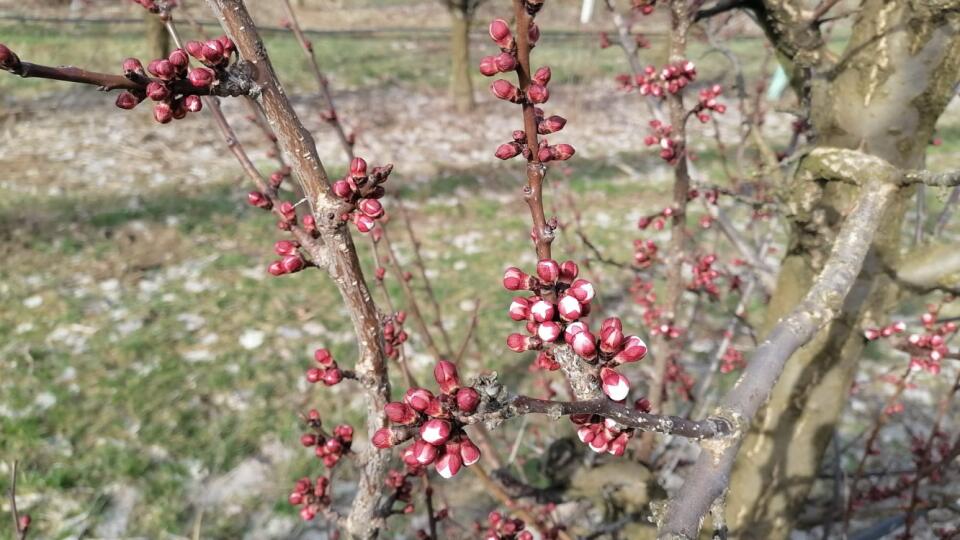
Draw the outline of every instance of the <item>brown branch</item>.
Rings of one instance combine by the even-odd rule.
[[[508,419],[528,414],[543,414],[555,419],[565,416],[576,415],[595,415],[614,420],[626,427],[645,432],[653,432],[680,436],[695,440],[709,439],[731,435],[734,424],[724,418],[714,417],[696,421],[680,417],[645,413],[631,408],[604,397],[594,399],[574,401],[559,401],[538,399],[526,396],[516,396],[501,407],[471,415],[458,416],[458,420],[466,424],[486,423],[494,425]]]
[[[531,154],[526,170],[528,184],[524,188],[524,198],[529,207],[533,224],[533,235],[538,259],[551,259],[551,244],[555,236],[553,227],[548,224],[544,213],[542,188],[547,168],[539,159],[538,125],[535,117],[534,104],[525,98],[531,79],[531,73],[529,31],[532,19],[526,8],[527,0],[514,0],[514,12],[516,23],[517,70],[520,93],[523,97],[522,110],[527,146]]]
[[[865,187],[856,207],[846,218],[837,237],[830,256],[803,300],[773,328],[768,336],[757,348],[737,384],[724,398],[718,411],[718,416],[725,418],[738,427],[731,436],[717,441],[704,443],[700,455],[688,474],[684,485],[668,503],[666,518],[660,532],[662,536],[681,538],[695,538],[699,532],[702,518],[709,510],[712,503],[727,487],[732,467],[742,441],[756,413],[767,400],[787,361],[795,351],[806,343],[836,315],[859,273],[880,222],[896,191],[895,178],[888,177]]]
[[[408,280],[404,278],[404,272],[397,258],[391,242],[388,231],[386,227],[382,227],[382,237],[380,241],[384,244],[387,256],[386,259],[393,272],[397,277],[407,302],[407,306],[413,319],[418,331],[421,335],[425,345],[433,356],[438,359],[448,355],[441,351],[434,340],[432,335],[420,309],[419,302],[416,297]]]
[[[744,0],[720,0],[712,6],[699,10],[694,13],[692,19],[694,23],[735,9],[747,7],[748,2]]]
[[[18,58],[10,67],[0,68],[23,78],[39,78],[97,86],[101,91],[124,90],[143,93],[150,82],[164,82],[174,95],[214,95],[235,97],[255,93],[257,88],[241,75],[227,70],[224,74],[229,80],[215,85],[199,88],[185,79],[167,81],[138,74],[120,75],[90,71],[72,66],[54,67],[20,61]]]
[[[474,299],[474,308],[468,329],[453,360],[454,364],[459,364],[465,354],[469,344],[477,327],[481,302],[479,298]]]
[[[316,79],[327,108],[328,121],[332,126],[349,161],[354,157],[353,144],[347,135],[339,118],[329,86],[328,80],[321,70],[311,43],[304,34],[297,19],[296,14],[291,5],[289,0],[282,0],[289,20],[291,30],[294,34],[304,53],[309,60],[311,69]]]
[[[445,349],[452,353],[453,351],[449,335],[443,324],[442,317],[442,311],[436,295],[426,271],[426,267],[421,254],[421,242],[414,232],[409,215],[405,206],[401,201],[397,200],[396,202],[405,226],[406,232],[411,243],[414,256],[414,264],[417,269],[423,283],[424,289],[433,309],[434,321],[434,325],[438,330],[444,342]]]
[[[332,256],[330,273],[338,288],[353,324],[359,350],[359,357],[354,367],[364,384],[367,400],[368,432],[372,433],[385,425],[384,407],[389,398],[389,381],[378,314],[365,280],[351,235],[337,212],[340,203],[331,191],[329,179],[317,152],[312,136],[304,127],[279,83],[255,24],[241,0],[208,0],[208,4],[220,20],[225,31],[233,40],[242,58],[249,63],[254,77],[261,90],[259,100],[297,180],[308,200],[322,239]],[[375,536],[377,531],[376,517],[390,455],[371,447],[366,449],[356,493],[345,526],[348,535],[365,538]]]

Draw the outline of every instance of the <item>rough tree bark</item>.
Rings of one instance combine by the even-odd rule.
[[[794,85],[809,107],[816,147],[854,149],[879,157],[902,169],[921,168],[934,125],[954,92],[960,69],[960,15],[947,9],[947,3],[867,0],[860,7],[847,48],[836,63],[827,62],[822,45],[799,10],[783,9],[791,3],[770,2],[753,7],[794,78]],[[727,516],[730,528],[743,538],[786,538],[816,478],[820,463],[846,401],[864,344],[863,325],[884,322],[899,290],[890,272],[900,261],[902,219],[915,190],[901,189],[887,211],[856,282],[839,315],[789,360],[769,403],[744,442],[731,482]],[[767,314],[767,330],[799,303],[826,259],[842,219],[863,188],[844,182],[817,183],[822,176],[818,159],[804,159],[784,195],[792,227],[789,246]]]

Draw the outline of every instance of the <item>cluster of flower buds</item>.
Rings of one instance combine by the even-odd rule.
[[[657,0],[632,0],[632,9],[639,12],[643,15],[648,15],[652,14],[655,8]]]
[[[629,390],[627,378],[612,369],[622,364],[639,361],[647,354],[647,346],[640,337],[624,335],[621,320],[615,317],[604,320],[598,336],[592,333],[588,325],[581,319],[589,314],[591,301],[595,294],[593,285],[588,280],[578,279],[579,269],[575,262],[567,261],[561,264],[551,258],[538,261],[536,276],[530,276],[514,266],[506,270],[503,282],[506,289],[513,291],[526,290],[535,293],[530,297],[515,296],[508,310],[509,316],[517,322],[526,321],[527,336],[516,332],[507,337],[507,346],[516,353],[534,349],[541,351],[535,365],[547,369],[556,369],[557,363],[547,345],[558,341],[561,337],[585,361],[599,365],[603,392],[616,401],[624,400]]]
[[[306,448],[314,448],[315,455],[322,460],[326,468],[332,468],[338,463],[341,457],[349,451],[352,443],[354,430],[351,426],[344,424],[335,427],[332,434],[325,433],[322,427],[322,423],[318,410],[312,409],[308,414],[306,420],[310,431],[301,435],[300,442]]]
[[[521,155],[529,161],[546,162],[556,160],[567,160],[575,154],[574,148],[568,144],[551,145],[545,140],[539,140],[536,148],[530,148],[528,134],[521,130],[515,130],[512,135],[512,140],[499,146],[495,153],[496,157],[505,160]],[[495,97],[512,103],[539,105],[548,102],[550,95],[548,87],[552,74],[549,67],[545,66],[536,70],[531,76],[525,88],[521,89],[505,79],[497,79],[490,86],[491,91]],[[517,44],[507,22],[502,19],[496,19],[489,25],[489,35],[501,51],[498,55],[487,56],[481,59],[479,72],[488,77],[517,70],[519,65],[517,58]],[[547,117],[541,108],[535,106],[534,111],[538,135],[547,135],[562,130],[566,123],[565,118],[555,115]],[[539,30],[535,22],[531,21],[528,34],[530,47],[534,46],[539,37]],[[527,11],[533,16],[543,3],[527,1]]]
[[[658,247],[655,241],[649,239],[645,240],[638,239],[634,241],[634,264],[640,268],[649,268],[656,260],[658,251]]]
[[[695,381],[691,375],[686,370],[683,366],[674,360],[671,360],[666,371],[665,381],[668,385],[673,384],[676,392],[680,397],[686,401],[691,401],[693,398],[693,390],[695,385]]]
[[[903,333],[907,328],[906,323],[902,321],[898,321],[880,328],[869,328],[864,331],[864,337],[869,341],[876,340],[882,338],[886,338],[894,335]]]
[[[695,291],[703,291],[715,299],[719,297],[720,292],[715,280],[721,275],[719,271],[714,268],[717,258],[716,254],[708,254],[701,256],[692,269],[693,273],[692,280],[687,286],[688,290]]]
[[[374,229],[377,220],[383,218],[385,214],[384,209],[379,200],[384,196],[385,192],[382,184],[387,181],[393,168],[392,163],[382,167],[375,167],[368,172],[367,162],[363,159],[358,157],[351,160],[350,169],[344,178],[336,181],[333,185],[333,192],[338,197],[351,205],[350,209],[342,213],[340,217],[344,221],[352,221],[359,232],[366,233]]]
[[[523,520],[515,518],[504,517],[501,513],[494,511],[488,515],[488,525],[482,536],[483,540],[533,540],[534,536],[529,530],[525,530],[526,525]]]
[[[650,334],[654,336],[662,336],[667,340],[677,339],[683,334],[683,330],[669,321],[665,321],[661,320],[661,322],[655,326],[651,326]]]
[[[393,498],[397,501],[405,504],[402,510],[404,514],[411,514],[415,509],[413,502],[413,485],[409,479],[422,473],[422,471],[409,471],[389,470],[384,484],[391,489]]]
[[[407,341],[409,335],[404,331],[402,326],[406,319],[406,313],[403,311],[397,311],[390,319],[385,322],[383,329],[384,341],[385,341],[384,350],[385,354],[390,358],[396,359],[398,356],[403,343]]]
[[[468,415],[475,412],[480,402],[480,395],[474,388],[461,386],[456,366],[448,361],[441,359],[434,368],[434,377],[442,393],[438,397],[427,389],[414,387],[407,390],[402,401],[388,403],[385,408],[385,414],[394,427],[382,428],[373,434],[372,443],[382,449],[394,446],[412,437],[414,441],[403,450],[402,459],[410,471],[416,471],[431,464],[442,477],[450,478],[458,473],[461,467],[473,465],[480,459],[480,451],[463,430],[464,425],[457,419],[457,415]]]
[[[279,240],[274,245],[274,251],[281,258],[272,262],[268,267],[268,271],[271,275],[276,276],[299,272],[310,264],[304,259],[299,250],[300,246],[299,242],[292,240]]]
[[[288,498],[288,502],[294,506],[301,506],[300,513],[301,518],[305,521],[311,521],[322,508],[327,507],[331,504],[330,489],[330,481],[328,477],[319,476],[314,483],[307,477],[302,478],[296,482],[294,489]]]
[[[659,154],[661,158],[671,164],[674,164],[678,158],[677,143],[673,138],[672,133],[672,126],[664,124],[658,120],[651,120],[649,123],[652,133],[644,138],[644,143],[648,146],[659,146],[660,150]]]
[[[522,130],[515,130],[512,136],[513,140],[498,147],[495,153],[496,158],[506,160],[521,155],[529,161],[533,159],[533,155],[528,146],[526,132]],[[551,146],[545,139],[540,139],[537,158],[541,163],[555,160],[565,161],[574,155],[575,150],[571,145],[563,143]],[[543,135],[559,132],[566,125],[566,119],[556,115],[545,117],[544,112],[541,108],[535,106],[534,111],[538,134]]]
[[[622,456],[625,452],[628,444],[634,433],[632,429],[624,429],[613,420],[591,415],[573,415],[569,418],[577,426],[577,435],[581,442],[588,445],[591,450],[597,453],[608,453],[615,456]]]
[[[957,333],[957,324],[949,321],[938,326],[936,324],[936,312],[932,311],[923,314],[922,319],[926,332],[922,333],[915,333],[908,336],[907,341],[912,356],[910,363],[912,368],[926,371],[934,375],[940,374],[941,368],[941,361],[950,354],[947,343],[952,334]]]
[[[674,64],[670,64],[659,70],[651,65],[644,68],[643,72],[635,75],[632,80],[627,76],[622,75],[617,77],[617,81],[627,89],[636,88],[641,95],[664,99],[667,95],[677,94],[696,79],[696,69],[692,61],[681,61]]]
[[[692,112],[697,115],[700,122],[705,123],[709,121],[711,117],[708,111],[714,112],[718,114],[723,114],[726,109],[726,105],[719,103],[717,99],[722,92],[722,88],[719,84],[715,84],[707,88],[700,90],[698,103]]]
[[[742,369],[746,364],[745,358],[742,352],[731,346],[726,349],[721,359],[720,372],[725,374],[737,370]]]
[[[313,383],[322,382],[327,386],[332,386],[338,384],[343,378],[343,374],[329,350],[324,348],[321,348],[314,351],[314,358],[319,367],[314,367],[307,370],[306,375],[307,382]]]
[[[188,112],[198,112],[203,108],[199,94],[209,94],[212,88],[224,75],[235,47],[232,41],[226,35],[204,42],[191,41],[185,44],[185,49],[174,49],[167,58],[155,59],[148,64],[145,71],[140,59],[126,58],[122,65],[125,75],[134,80],[146,81],[144,90],[125,91],[118,95],[116,105],[123,109],[133,109],[142,101],[148,98],[154,102],[154,117],[157,122],[164,124],[184,118]],[[189,69],[190,56],[200,60],[205,66]],[[156,79],[148,78],[147,71]]]
[[[153,13],[157,13],[161,11],[161,8],[167,9],[171,9],[177,6],[177,0],[132,0],[132,2],[139,5]]]

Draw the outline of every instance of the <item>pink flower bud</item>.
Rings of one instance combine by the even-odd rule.
[[[567,283],[572,283],[575,278],[579,275],[579,267],[573,260],[564,261],[560,266],[560,275],[559,277],[560,281]]]
[[[225,35],[220,35],[217,39],[221,44],[223,46],[224,54],[227,55],[235,49],[235,45],[229,37]]]
[[[421,465],[427,465],[434,462],[437,457],[438,453],[437,447],[421,439],[416,441],[413,445],[412,450],[413,456],[417,463]]]
[[[342,372],[337,368],[336,367],[325,370],[321,378],[322,382],[327,386],[333,386],[341,382],[342,378]]]
[[[593,285],[589,282],[583,279],[578,279],[573,282],[567,292],[582,303],[588,303],[595,297],[595,291]]]
[[[591,360],[595,358],[597,353],[595,338],[588,330],[583,330],[573,335],[571,342],[571,346],[577,355],[587,360]]]
[[[462,465],[462,458],[457,454],[446,453],[435,462],[435,469],[443,478],[448,479],[456,475],[459,471]]]
[[[434,397],[430,391],[422,388],[409,388],[404,397],[404,401],[414,409],[418,411],[425,411],[429,406],[431,401]]]
[[[368,216],[375,219],[384,216],[384,210],[382,205],[378,200],[372,199],[361,199],[358,203],[358,209]]]
[[[196,95],[189,95],[184,98],[183,102],[185,107],[188,111],[196,113],[202,110],[202,101],[200,97]]]
[[[363,178],[367,176],[367,164],[364,158],[356,157],[352,159],[350,166],[350,175],[354,178]]]
[[[439,386],[442,393],[447,394],[454,394],[459,387],[460,383],[456,366],[451,362],[444,360],[440,360],[434,368],[433,372],[435,379]]]
[[[624,335],[621,329],[614,325],[612,325],[601,329],[600,340],[600,348],[602,352],[609,354],[615,353],[619,351],[624,341]]]
[[[493,95],[500,99],[514,102],[518,101],[519,89],[509,82],[503,79],[498,79],[491,84],[490,88]]]
[[[323,373],[324,370],[317,368],[309,368],[306,373],[306,379],[309,383],[314,384],[318,382],[322,379]]]
[[[274,250],[276,254],[282,256],[293,255],[297,253],[300,244],[294,241],[284,240],[279,240],[274,245]]]
[[[144,73],[144,69],[142,64],[140,60],[136,58],[125,58],[122,64],[122,68],[125,74],[137,73],[142,74]]]
[[[544,300],[538,300],[531,305],[529,311],[532,316],[534,321],[542,323],[543,322],[552,320],[555,314],[555,308],[553,304]]]
[[[300,439],[301,445],[305,447],[311,447],[317,445],[317,440],[316,435],[312,434],[303,434]]]
[[[324,348],[319,348],[314,351],[314,358],[317,363],[323,366],[328,367],[332,366],[334,361],[333,357],[331,353],[328,349]]]
[[[200,54],[202,60],[209,64],[213,64],[214,65],[220,63],[224,58],[224,48],[222,43],[218,40],[215,39],[204,42]]]
[[[0,69],[13,69],[20,63],[19,59],[15,53],[5,45],[0,44]]]
[[[519,321],[525,320],[529,317],[530,311],[530,302],[525,298],[519,297],[515,297],[512,302],[509,308],[509,314],[512,320]]]
[[[478,447],[468,438],[464,436],[459,449],[459,453],[463,463],[466,466],[470,466],[478,462],[481,456],[481,453]]]
[[[171,95],[169,88],[163,82],[149,82],[146,87],[146,93],[149,98],[155,101],[163,101],[168,99]]]
[[[503,280],[503,284],[506,289],[512,291],[528,289],[530,284],[530,276],[519,269],[514,267],[510,267],[505,270]]]
[[[262,193],[257,191],[249,192],[247,198],[249,204],[256,207],[266,209],[272,208],[272,203],[269,198]]]
[[[512,47],[512,35],[508,23],[502,19],[495,19],[489,26],[489,34],[491,38],[496,44],[502,48],[508,49]]]
[[[335,195],[343,199],[349,199],[353,193],[353,189],[350,185],[350,183],[345,180],[339,180],[333,183],[333,191]]]
[[[291,255],[284,257],[281,261],[281,265],[283,266],[285,273],[293,273],[298,272],[305,267],[305,261],[298,255]]]
[[[540,37],[540,30],[535,22],[531,22],[528,33],[528,39],[531,46],[536,44]]]
[[[582,316],[582,305],[576,298],[570,295],[565,295],[558,301],[558,311],[561,318],[565,321],[574,321],[578,319]]]
[[[553,157],[558,160],[564,161],[567,160],[575,154],[575,149],[570,145],[561,143],[553,147]]]
[[[359,213],[355,213],[353,221],[357,229],[361,233],[366,233],[373,229],[376,223],[374,219],[364,214]]]
[[[176,73],[176,69],[168,60],[164,59],[155,62],[157,63],[151,62],[150,66],[152,66],[154,75],[166,80],[172,79]]]
[[[475,411],[480,401],[480,394],[474,389],[469,387],[459,388],[456,394],[456,400],[458,409],[462,412],[469,414]]]
[[[423,440],[433,445],[441,445],[447,441],[451,434],[452,426],[448,421],[437,418],[433,418],[424,423],[420,429],[420,435]]]
[[[600,375],[603,392],[614,401],[621,401],[627,397],[630,389],[628,379],[611,368],[605,367],[601,369]]]
[[[520,154],[522,150],[521,145],[516,142],[501,144],[494,153],[496,157],[502,160],[510,159]]]
[[[548,321],[541,324],[537,327],[537,336],[544,342],[550,343],[556,341],[560,336],[562,331],[559,323],[552,321]]]
[[[376,448],[383,449],[389,448],[398,442],[393,435],[393,430],[387,427],[385,427],[377,430],[371,438],[371,442]]]
[[[485,76],[489,77],[495,75],[500,72],[499,68],[497,66],[497,57],[493,56],[485,56],[480,60],[479,69],[480,73]]]
[[[303,500],[303,494],[298,492],[293,492],[288,496],[288,501],[291,505],[296,506],[302,504]]]
[[[625,452],[627,445],[629,441],[629,437],[626,433],[622,433],[610,443],[607,452],[615,456],[622,456]]]
[[[174,67],[178,68],[185,68],[189,63],[189,58],[184,50],[179,48],[172,51],[168,56],[168,60]]]
[[[191,70],[188,75],[188,79],[193,86],[199,88],[207,88],[214,82],[215,78],[214,72],[208,68],[204,67],[199,67]]]
[[[557,132],[563,129],[566,123],[566,119],[557,115],[553,115],[541,121],[538,126],[538,133],[545,135]]]
[[[494,58],[495,66],[499,72],[508,72],[516,69],[517,63],[516,59],[513,54],[507,52],[503,52]]]
[[[623,342],[621,351],[614,357],[614,361],[621,363],[628,363],[642,360],[646,355],[648,351],[647,345],[639,336],[627,336]]]
[[[140,99],[130,92],[124,91],[119,94],[116,101],[116,106],[122,109],[130,110],[136,107],[139,103]]]
[[[545,86],[549,83],[552,74],[551,70],[548,66],[544,66],[537,69],[537,70],[532,77],[532,81],[540,85]]]
[[[537,153],[537,160],[544,163],[554,160],[554,156],[553,147],[544,146],[539,149]]]
[[[554,283],[558,280],[560,273],[560,266],[554,259],[543,259],[538,261],[536,269],[540,279],[546,283]]]
[[[203,48],[203,43],[196,41],[187,41],[184,47],[189,54],[199,60],[203,60],[201,55]]]
[[[508,336],[507,341],[507,345],[509,349],[515,352],[523,352],[527,350],[531,350],[538,349],[542,346],[542,342],[539,338],[521,335],[523,334],[514,333]]]
[[[531,83],[527,90],[527,97],[530,102],[537,104],[541,104],[547,102],[549,98],[549,92],[546,86],[535,83]]]
[[[153,115],[156,121],[162,124],[169,123],[173,118],[173,111],[169,103],[163,102],[155,103]]]

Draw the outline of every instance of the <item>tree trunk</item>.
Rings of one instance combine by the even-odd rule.
[[[451,17],[450,52],[451,63],[450,82],[450,92],[457,112],[468,112],[473,109],[475,103],[472,85],[472,75],[473,67],[470,60],[470,30],[472,22],[472,14],[453,6],[450,10]]]
[[[145,11],[146,37],[146,42],[148,47],[149,59],[153,59],[166,58],[170,51],[170,46],[169,35],[164,24],[157,15]]]
[[[844,408],[865,342],[862,332],[863,325],[884,323],[899,291],[887,270],[897,265],[901,246],[901,224],[914,190],[901,190],[878,232],[858,280],[845,303],[842,313],[789,361],[766,408],[745,440],[731,480],[727,514],[731,528],[741,538],[786,539],[819,473],[820,462]],[[960,35],[944,14],[935,17],[908,1],[865,0],[856,21],[850,43],[832,75],[814,81],[811,98],[812,121],[818,146],[856,149],[879,157],[900,168],[922,168],[925,150],[937,120],[951,97],[960,71]],[[818,185],[815,160],[803,160],[786,192],[792,229],[789,246],[767,314],[765,332],[800,301],[825,259],[840,222],[857,194],[858,187],[837,182]]]

